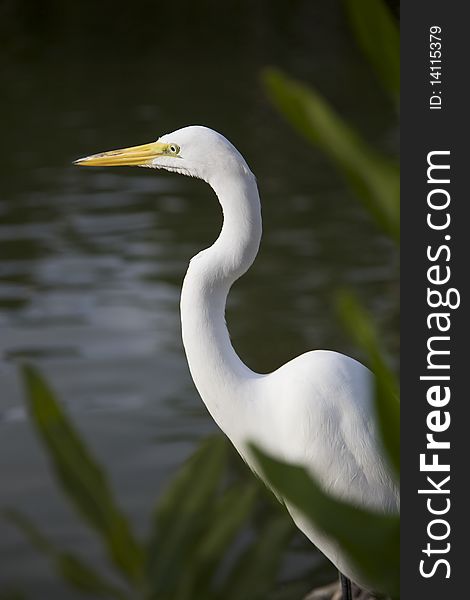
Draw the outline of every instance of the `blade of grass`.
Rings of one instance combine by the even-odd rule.
[[[213,512],[209,528],[198,544],[195,554],[195,561],[206,568],[217,563],[220,558],[251,513],[259,490],[257,485],[239,484],[226,491],[217,503]]]
[[[246,600],[264,600],[275,585],[282,556],[294,532],[294,526],[288,514],[282,513],[274,515],[264,523],[263,527],[256,535],[256,539],[237,561],[222,588],[220,597],[226,600],[238,600],[242,598]]]
[[[203,441],[200,447],[180,470],[165,491],[156,508],[152,535],[149,545],[148,571],[154,597],[169,595],[169,591],[177,588],[181,573],[189,562],[189,557],[202,533],[206,529],[212,513],[217,491],[219,489],[224,472],[227,454],[227,444],[223,436],[212,436]]]
[[[260,488],[254,484],[238,484],[230,488],[217,500],[206,529],[202,534],[190,557],[190,561],[186,572],[182,574],[180,590],[177,600],[185,600],[194,597],[207,597],[214,591],[214,580],[221,562],[221,558],[225,555],[234,539],[240,531],[243,524],[251,514]]]
[[[100,535],[111,561],[122,575],[130,582],[136,585],[140,584],[143,572],[143,556],[142,549],[133,534],[125,516],[116,504],[104,472],[91,454],[56,400],[53,393],[37,370],[30,366],[24,366],[22,370],[30,418],[46,449],[57,480],[72,503],[88,524]]]
[[[373,67],[385,88],[389,92],[398,100],[400,89],[400,42],[398,26],[386,3],[381,0],[345,0],[345,4],[356,39],[365,55]]]
[[[128,596],[124,591],[109,581],[82,559],[72,554],[60,551],[34,524],[29,518],[15,510],[2,511],[4,517],[21,532],[40,553],[46,555],[51,559],[56,571],[63,580],[72,587],[84,593],[103,598],[110,598],[116,600],[127,600]]]
[[[363,204],[385,231],[395,239],[399,240],[399,172],[396,164],[382,156],[373,149],[346,123],[336,114],[325,100],[314,90],[289,78],[277,69],[266,69],[263,74],[263,82],[268,95],[275,106],[299,133],[313,143],[319,146],[336,164],[342,171],[354,191]]]

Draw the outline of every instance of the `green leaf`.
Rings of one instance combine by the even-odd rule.
[[[126,600],[128,597],[125,592],[110,582],[82,559],[74,555],[60,551],[55,546],[25,515],[13,510],[7,510],[2,513],[9,522],[17,527],[29,540],[32,545],[43,554],[45,554],[52,560],[57,572],[65,582],[80,591],[102,598],[111,598],[117,600]]]
[[[256,539],[241,556],[224,583],[220,597],[226,600],[264,600],[275,585],[277,578],[282,557],[290,541],[295,530],[292,520],[284,511],[274,515],[265,522],[261,530],[256,532]]]
[[[316,481],[302,467],[283,463],[263,453],[259,448],[251,446],[262,473],[272,487],[279,492],[286,502],[301,511],[311,522],[316,527],[335,539],[375,590],[394,596],[399,596],[399,516],[377,513],[354,506],[330,496],[324,492]]]
[[[156,509],[154,523],[154,530],[149,546],[149,576],[152,581],[152,591],[155,597],[169,595],[169,591],[178,589],[181,574],[190,562],[189,558],[202,534],[207,529],[224,472],[227,454],[227,441],[221,436],[212,436],[206,439],[180,470],[161,498]]]
[[[398,398],[398,385],[394,375],[388,366],[383,356],[378,334],[371,320],[354,295],[346,291],[342,291],[337,294],[337,304],[340,316],[353,339],[363,350],[369,358],[370,366],[376,377],[376,385],[375,404],[381,438],[388,457],[397,474],[400,470],[400,404]]]
[[[264,84],[271,101],[297,131],[311,142],[319,146],[336,164],[341,170],[358,197],[366,208],[387,233],[397,240],[399,239],[399,173],[398,166],[375,151],[346,123],[336,114],[325,100],[314,90],[289,78],[276,69],[266,69],[263,75]]]
[[[251,513],[259,490],[258,486],[254,484],[249,485],[240,484],[229,489],[217,502],[207,531],[198,544],[195,554],[195,560],[198,564],[207,566],[216,564]]]
[[[225,492],[216,502],[206,528],[202,533],[190,557],[189,565],[181,576],[181,592],[179,598],[207,597],[214,588],[214,579],[222,559],[245,522],[251,514],[260,488],[256,483],[234,485]]]
[[[382,0],[345,0],[346,7],[355,36],[361,48],[381,80],[386,90],[398,99],[400,90],[400,40],[398,26],[386,3]]]
[[[105,474],[91,454],[65,414],[41,375],[32,366],[23,366],[23,374],[30,417],[46,449],[58,482],[80,514],[100,535],[112,562],[126,579],[135,585],[140,583],[143,572],[143,556],[142,549],[132,533],[128,521],[115,502]]]

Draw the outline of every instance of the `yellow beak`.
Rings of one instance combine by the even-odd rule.
[[[100,153],[76,160],[74,164],[81,166],[122,166],[126,165],[141,166],[149,166],[155,158],[167,154],[168,144],[157,142]]]

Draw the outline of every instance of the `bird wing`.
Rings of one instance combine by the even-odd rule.
[[[278,434],[278,444],[284,459],[302,465],[317,479],[324,490],[339,498],[361,506],[386,512],[398,512],[398,488],[390,471],[377,430],[373,397],[373,377],[371,372],[360,363],[345,355],[326,351],[315,351],[303,355],[283,367],[284,371],[277,381],[277,395],[284,393],[285,397],[277,399],[280,417],[274,429]],[[280,382],[290,381],[287,387]]]

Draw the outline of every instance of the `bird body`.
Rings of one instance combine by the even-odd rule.
[[[192,258],[182,287],[181,302],[182,337],[191,375],[201,397],[213,418],[254,472],[258,470],[248,446],[252,441],[269,454],[284,461],[301,465],[314,475],[326,492],[358,506],[384,512],[398,512],[398,489],[389,472],[376,429],[373,404],[373,379],[370,370],[352,358],[335,352],[318,350],[305,353],[268,374],[256,374],[242,362],[232,346],[225,320],[226,299],[232,284],[249,269],[257,254],[262,230],[260,202],[256,180],[242,156],[223,136],[205,127],[191,126],[166,135],[152,144],[90,156],[77,162],[84,165],[102,165],[131,164],[169,170],[203,179],[212,187],[221,205],[224,219],[221,232],[215,243]],[[287,504],[288,509],[300,530],[348,577],[363,587],[370,587],[336,542],[325,535],[298,510]]]

